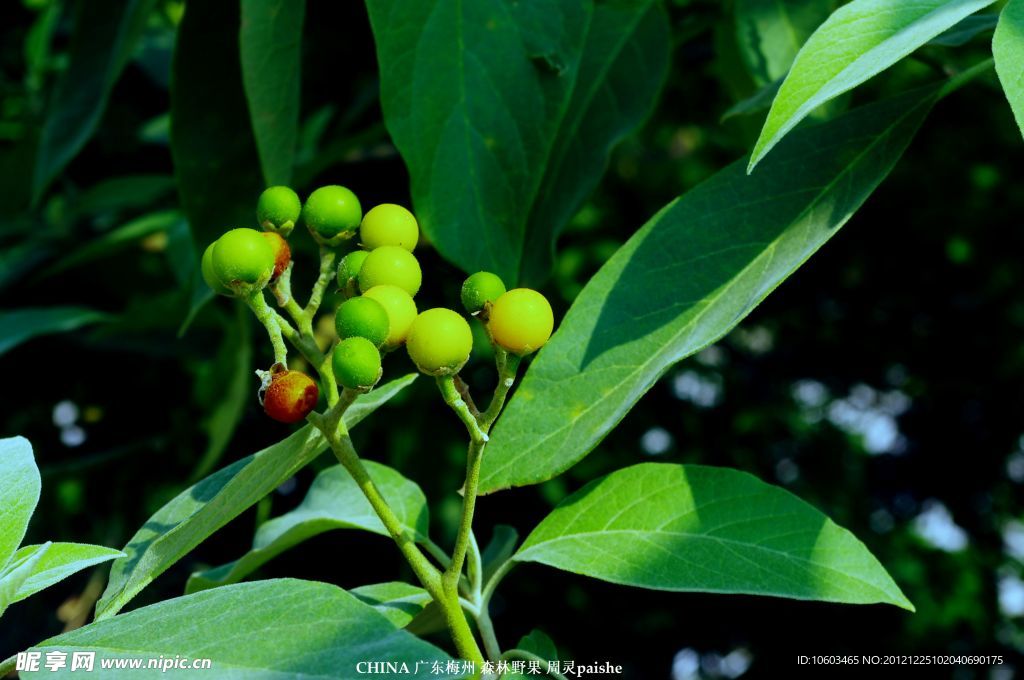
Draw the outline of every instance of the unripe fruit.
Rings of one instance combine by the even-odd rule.
[[[230,297],[234,297],[234,292],[219,280],[213,270],[212,257],[213,250],[216,242],[209,245],[204,252],[201,261],[201,272],[205,282],[215,293]]]
[[[266,414],[275,420],[284,423],[294,423],[303,419],[315,408],[319,394],[318,387],[311,377],[299,371],[286,370],[274,374],[264,396],[263,406]]]
[[[363,297],[374,299],[384,307],[389,319],[389,332],[385,345],[385,349],[393,349],[401,345],[405,341],[410,327],[417,315],[417,308],[412,298],[407,292],[396,286],[388,285],[380,285],[372,288],[363,293]]]
[[[386,203],[376,206],[366,213],[360,227],[360,241],[367,250],[372,250],[385,246],[399,246],[412,253],[417,244],[419,236],[418,223],[412,213],[400,205]]]
[[[355,250],[345,255],[339,264],[338,270],[337,281],[340,288],[344,288],[353,280],[357,280],[362,266],[370,252],[363,250]]]
[[[493,304],[498,298],[506,292],[506,287],[498,276],[490,272],[481,271],[472,275],[465,280],[461,290],[461,299],[464,306],[469,313],[474,314],[480,312],[488,302]]]
[[[546,343],[552,332],[554,323],[552,310],[546,298],[535,290],[521,288],[508,291],[496,300],[490,310],[488,325],[489,331],[497,344],[510,352],[519,355],[524,355],[536,351]]]
[[[273,186],[264,190],[259,197],[257,205],[257,221],[265,231],[278,233],[285,238],[289,236],[300,216],[302,207],[298,195],[290,188],[286,186]]]
[[[262,288],[270,278],[274,269],[274,251],[270,243],[261,232],[246,228],[237,228],[229,231],[220,237],[214,245],[211,257],[211,266],[213,274],[225,285],[237,293]]]
[[[335,318],[335,327],[338,335],[342,340],[352,337],[363,337],[370,341],[375,347],[380,348],[384,344],[388,337],[390,326],[389,318],[386,310],[378,301],[367,297],[356,297],[343,302],[338,308]]]
[[[317,241],[327,246],[335,246],[352,237],[359,226],[362,216],[361,206],[355,194],[345,187],[337,185],[329,185],[317,189],[309,196],[302,210],[302,216],[310,232]]]
[[[277,233],[273,232],[264,232],[263,236],[271,245],[274,255],[274,267],[271,280],[275,280],[282,274],[289,264],[291,260],[291,254],[290,247],[285,239]]]
[[[368,389],[375,385],[380,378],[382,372],[381,359],[378,349],[367,338],[357,337],[352,337],[341,341],[334,349],[332,357],[332,364],[336,381],[345,387],[351,389]]]
[[[406,347],[410,357],[420,370],[429,375],[438,376],[455,374],[464,366],[470,355],[473,342],[472,332],[469,325],[463,317],[455,311],[444,308],[434,308],[423,312],[417,316],[410,329],[406,342]]]
[[[364,261],[358,277],[360,289],[364,292],[376,286],[383,285],[394,285],[404,290],[411,296],[415,296],[419,289],[422,282],[422,274],[420,266],[415,256],[403,248],[396,246],[384,246],[371,251]]]

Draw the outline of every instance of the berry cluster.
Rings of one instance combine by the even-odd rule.
[[[291,252],[287,240],[300,219],[322,249],[322,259],[333,268],[334,252],[351,243],[357,244],[337,263],[336,280],[344,300],[336,310],[333,323],[339,339],[329,354],[334,380],[346,389],[361,393],[372,389],[382,376],[382,355],[404,344],[410,357],[422,373],[438,377],[455,376],[469,359],[474,338],[467,320],[453,309],[435,308],[419,312],[414,300],[422,284],[422,268],[413,252],[420,238],[417,220],[410,211],[396,204],[380,204],[363,215],[358,198],[347,188],[331,184],[314,190],[303,205],[296,192],[285,186],[269,187],[259,196],[256,219],[263,231],[245,228],[231,229],[205,249],[201,265],[203,278],[215,293],[244,298],[259,316],[265,305],[262,290],[270,285],[280,303],[290,301]],[[499,354],[521,357],[539,349],[549,338],[554,327],[552,309],[542,294],[526,288],[508,290],[496,274],[481,271],[465,279],[460,296],[467,312],[482,321]],[[308,416],[320,396],[316,382],[305,373],[286,369],[281,359],[264,374],[263,407],[270,418],[292,424]],[[276,288],[282,281],[289,288],[284,293]],[[274,340],[273,320],[267,328]]]

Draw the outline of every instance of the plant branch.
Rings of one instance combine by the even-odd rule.
[[[476,417],[470,410],[468,403],[464,400],[455,384],[453,376],[438,376],[437,382],[445,402],[450,406],[464,423],[473,443],[482,444],[488,440],[488,435],[481,427]]]
[[[334,251],[322,246],[320,250],[320,271],[319,276],[313,287],[309,301],[303,313],[311,323],[313,317],[320,307],[324,293],[330,281],[334,279],[336,275],[335,267],[336,255]]]
[[[267,304],[262,291],[258,291],[246,297],[245,301],[260,322],[266,329],[274,351],[274,360],[276,364],[287,365],[287,350],[282,337],[282,330],[277,321],[278,317]]]
[[[521,359],[518,355],[511,354],[500,348],[496,348],[498,373],[498,382],[487,410],[481,414],[478,420],[481,427],[488,432],[500,414],[510,390],[514,383]]]
[[[478,606],[476,617],[477,628],[480,632],[488,658],[492,661],[497,662],[502,656],[500,646],[497,640],[493,625],[486,605]]]

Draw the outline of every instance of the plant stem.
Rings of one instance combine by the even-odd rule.
[[[266,329],[272,345],[276,364],[287,365],[287,350],[282,337],[282,330],[277,320],[277,316],[267,304],[262,291],[258,291],[245,298],[246,304],[250,307],[257,318]]]
[[[311,321],[319,308],[328,283],[335,278],[336,274],[335,267],[336,254],[334,251],[322,246],[320,250],[320,258],[321,260],[319,276],[313,287],[309,301],[304,311],[304,315]]]
[[[546,669],[547,667],[547,660],[533,653],[517,648],[505,652],[500,659],[511,659],[516,658],[528,661],[534,661],[542,665]],[[545,670],[546,675],[557,680],[567,680],[566,676],[561,673],[552,670]]]
[[[480,425],[484,430],[489,432],[490,428],[498,417],[503,407],[509,391],[514,383],[521,359],[518,355],[510,354],[500,348],[496,348],[498,372],[498,382],[490,403],[485,412],[480,415],[479,420]]]
[[[470,443],[468,453],[466,479],[464,486],[462,515],[452,555],[452,561],[443,577],[446,588],[451,591],[456,590],[462,571],[463,565],[470,542],[472,527],[472,522],[475,509],[482,458],[485,442],[475,440]]]
[[[480,632],[488,658],[492,661],[497,661],[503,656],[486,605],[478,607],[476,618],[477,626]]]
[[[471,412],[468,404],[462,397],[457,387],[453,376],[438,376],[437,381],[440,390],[445,401],[455,412],[463,422],[469,432],[472,442],[482,444],[488,440],[488,435],[481,427],[475,415]]]

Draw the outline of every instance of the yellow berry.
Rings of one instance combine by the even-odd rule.
[[[360,231],[360,241],[366,249],[371,250],[384,246],[398,246],[412,252],[417,244],[419,233],[417,220],[410,211],[399,205],[386,203],[376,206],[366,213],[362,220]]]
[[[406,342],[406,347],[410,357],[420,370],[426,374],[435,376],[455,374],[464,366],[470,355],[473,342],[472,332],[469,325],[463,317],[455,311],[444,308],[434,308],[420,313],[411,326]]]
[[[493,338],[499,346],[517,355],[525,355],[537,350],[545,344],[551,335],[554,323],[552,309],[544,296],[531,289],[520,288],[507,291],[494,302],[490,312],[488,327]]]
[[[389,324],[389,332],[383,349],[393,349],[401,345],[406,339],[409,329],[417,315],[417,308],[412,298],[405,290],[393,285],[380,285],[372,288],[363,293],[364,297],[372,298],[382,305],[387,313]]]

